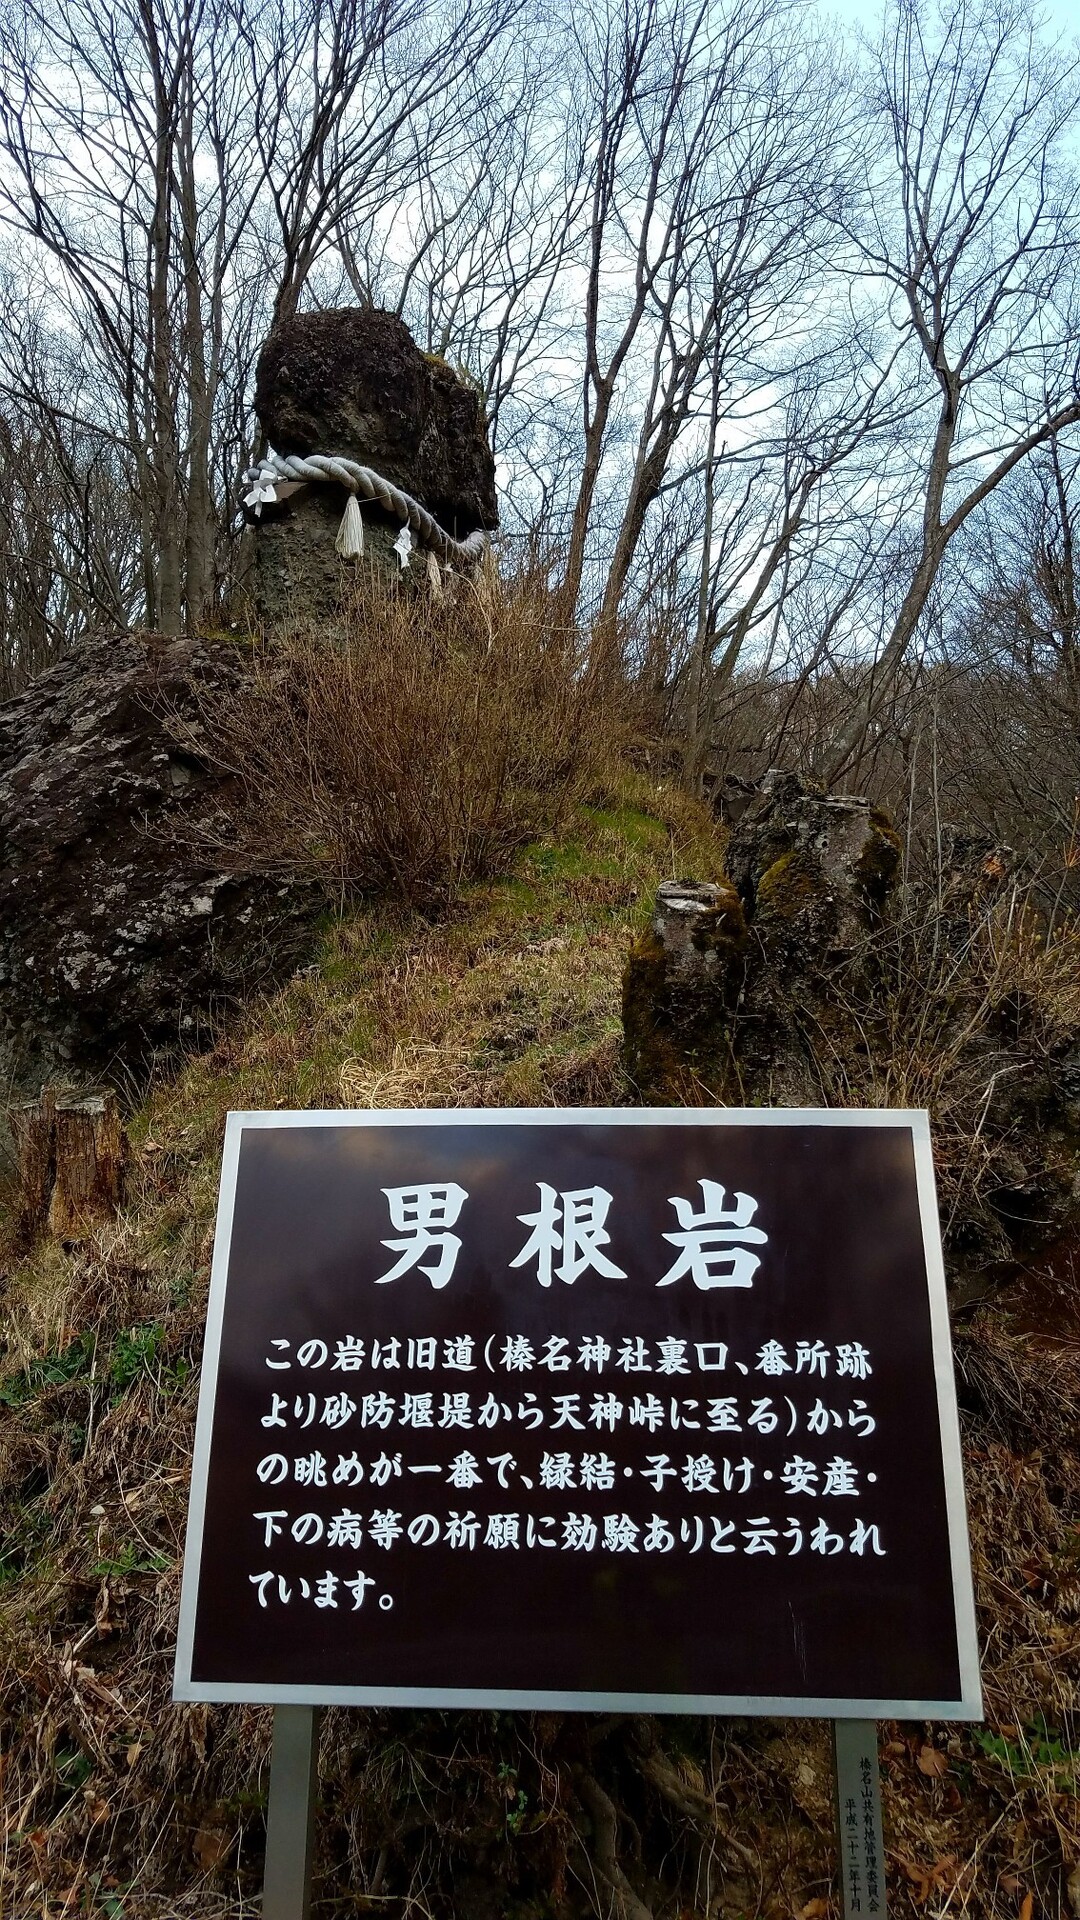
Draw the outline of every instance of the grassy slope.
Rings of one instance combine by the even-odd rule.
[[[224,1112],[231,1107],[616,1104],[629,1098],[619,1058],[619,987],[624,955],[662,877],[718,872],[722,855],[708,822],[679,797],[642,791],[617,811],[582,810],[572,837],[525,850],[509,879],[471,891],[441,924],[423,924],[378,905],[327,927],[318,963],[222,1033],[214,1048],[153,1088],[134,1119],[130,1206],[118,1229],[70,1251],[44,1245],[9,1263],[0,1327],[8,1349],[0,1381],[0,1729],[4,1750],[0,1914],[231,1915],[256,1911],[267,1714],[171,1707],[168,1696],[191,1430]],[[1004,1421],[998,1399],[1004,1382],[1031,1393],[1032,1354],[988,1325],[965,1338],[973,1496],[996,1734],[892,1727],[886,1752],[890,1838],[901,1911],[1023,1915],[1028,1891],[1051,1914],[1080,1851],[1068,1715],[1079,1636],[1070,1610],[1068,1502],[1054,1489],[1070,1420],[1069,1381],[1056,1361],[1038,1362],[1045,1458],[1026,1443],[1022,1412]],[[327,1912],[445,1913],[441,1892],[451,1876],[470,1915],[557,1916],[595,1911],[573,1769],[603,1769],[582,1729],[531,1717],[331,1715],[324,1745],[323,1887]],[[666,1729],[660,1759],[639,1727],[609,1736],[602,1777],[638,1828],[638,1872],[657,1914],[825,1914],[829,1892],[828,1765],[821,1728],[684,1724]]]

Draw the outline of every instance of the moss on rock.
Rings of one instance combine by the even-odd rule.
[[[703,911],[699,916],[691,937],[694,948],[700,953],[739,954],[743,952],[749,939],[749,931],[742,901],[733,883],[725,879],[718,883],[719,898],[714,906]]]
[[[730,1014],[742,975],[742,958],[750,936],[742,903],[735,888],[726,880],[712,887],[713,902],[699,906],[690,925],[666,942],[655,923],[634,943],[623,976],[623,1011],[626,1073],[644,1099],[696,1105],[705,1097],[726,1098],[732,1071]],[[691,883],[685,883],[690,892],[700,891]]]
[[[792,921],[824,895],[824,877],[818,864],[804,852],[791,849],[773,861],[758,881],[755,898],[755,921]]]

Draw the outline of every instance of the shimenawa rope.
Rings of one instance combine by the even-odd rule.
[[[363,524],[357,495],[376,503],[402,521],[402,531],[394,545],[404,569],[409,563],[413,535],[428,549],[429,573],[434,561],[472,565],[481,560],[490,547],[489,535],[477,529],[460,542],[447,533],[421,503],[371,469],[344,456],[314,454],[282,456],[270,450],[259,463],[246,470],[241,479],[249,488],[243,499],[258,517],[264,505],[277,500],[277,485],[283,481],[335,482],[350,493],[335,545],[344,558],[357,558],[363,553]]]

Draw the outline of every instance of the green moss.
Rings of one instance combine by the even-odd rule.
[[[525,864],[543,879],[584,877],[596,870],[596,863],[588,858],[580,845],[573,841],[562,845],[539,843],[534,843],[524,850],[523,859]]]
[[[616,809],[584,806],[580,809],[583,817],[593,825],[601,838],[613,839],[635,850],[653,853],[664,850],[667,844],[668,834],[663,824],[657,817],[631,805],[627,805]]]
[[[728,996],[722,976],[708,986],[689,991],[669,981],[666,950],[650,926],[633,944],[623,977],[623,1016],[626,1070],[631,1083],[645,1100],[695,1105],[711,1097],[727,1099],[732,1075]],[[734,887],[707,918],[711,924],[703,928],[698,950],[739,955],[749,936],[738,895]]]
[[[765,871],[756,885],[755,917],[782,921],[793,920],[822,893],[822,879],[820,870],[814,861],[802,853],[790,851],[777,858]]]

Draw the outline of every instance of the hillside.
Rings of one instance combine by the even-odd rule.
[[[454,905],[429,918],[378,902],[324,920],[316,957],[286,986],[220,1028],[211,1047],[152,1082],[133,1106],[128,1204],[117,1226],[79,1244],[17,1247],[9,1213],[0,1318],[0,1494],[4,1543],[0,1574],[0,1728],[4,1759],[0,1910],[7,1920],[78,1914],[144,1919],[255,1915],[259,1900],[269,1712],[171,1706],[169,1689],[198,1367],[224,1114],[232,1107],[612,1105],[633,1100],[621,1053],[620,990],[627,955],[663,879],[722,875],[725,849],[710,816],[678,792],[626,776],[549,838],[527,845],[504,878],[464,887]],[[833,1912],[829,1754],[822,1724],[331,1711],[323,1737],[316,1913],[554,1920],[597,1914],[822,1920]],[[955,1327],[988,1712],[985,1728],[895,1724],[882,1729],[892,1911],[1030,1919],[1080,1912],[1080,1558],[1079,1329],[1063,1320],[1051,1276],[1039,1283],[1002,1268],[992,1300],[959,1313]],[[1075,1246],[1058,1252],[1057,1282],[1075,1284]]]

